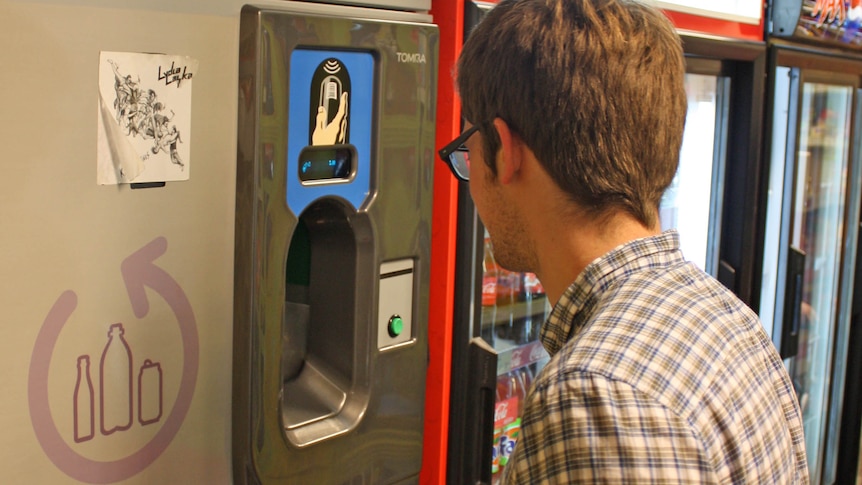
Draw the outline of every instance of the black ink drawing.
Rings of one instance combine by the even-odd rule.
[[[126,135],[153,141],[153,145],[147,153],[141,156],[141,160],[147,160],[151,154],[156,155],[163,152],[169,155],[172,163],[184,168],[184,164],[178,153],[177,144],[182,142],[179,130],[171,121],[175,113],[170,109],[170,115],[165,114],[165,107],[162,102],[158,101],[158,95],[152,88],[145,91],[140,84],[140,79],[134,81],[131,75],[122,75],[116,61],[110,59],[106,61],[111,65],[115,80],[114,86],[116,96],[113,104],[116,114],[117,123],[126,131]]]
[[[188,66],[184,66],[181,68],[175,67],[175,62],[171,62],[171,67],[163,72],[160,65],[158,69],[158,80],[164,80],[166,86],[167,86],[175,82],[178,89],[183,80],[189,80],[193,77],[193,73],[188,72]]]

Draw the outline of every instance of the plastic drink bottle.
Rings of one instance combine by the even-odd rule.
[[[514,315],[516,299],[516,293],[519,281],[519,277],[517,273],[513,273],[501,267],[498,272],[497,287],[497,303],[499,319],[501,323],[497,328],[497,337],[503,339],[514,339]]]
[[[482,302],[481,336],[489,345],[494,346],[495,340],[494,329],[497,317],[497,289],[499,269],[494,257],[492,243],[487,233],[484,242],[482,291],[481,304]]]
[[[508,374],[504,374],[497,377],[496,396],[494,422],[494,429],[492,447],[492,462],[491,466],[492,478],[492,484],[498,483],[502,473],[502,469],[500,463],[500,441],[507,418],[509,415],[509,378]]]

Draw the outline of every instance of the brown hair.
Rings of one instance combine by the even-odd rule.
[[[486,163],[495,171],[494,156],[499,148],[499,138],[491,123],[496,116],[502,119],[523,139],[559,186],[578,204],[597,217],[614,206],[630,213],[648,227],[654,226],[661,197],[676,173],[686,112],[686,97],[684,89],[684,61],[680,40],[670,22],[656,9],[632,0],[505,0],[490,11],[468,38],[458,63],[457,80],[465,118],[478,125],[486,141],[483,147]]]

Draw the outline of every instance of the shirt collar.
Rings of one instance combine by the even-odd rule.
[[[578,333],[594,311],[594,306],[603,292],[618,280],[623,279],[635,272],[684,261],[679,246],[679,236],[676,230],[669,230],[657,235],[638,239],[622,244],[590,263],[567,289],[555,305],[546,323],[542,328],[540,338],[545,348],[552,357],[571,338]]]

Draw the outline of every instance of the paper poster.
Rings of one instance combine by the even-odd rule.
[[[184,56],[103,51],[100,56],[97,167],[97,183],[103,185],[189,180],[190,167],[191,90],[198,64],[197,60]]]

